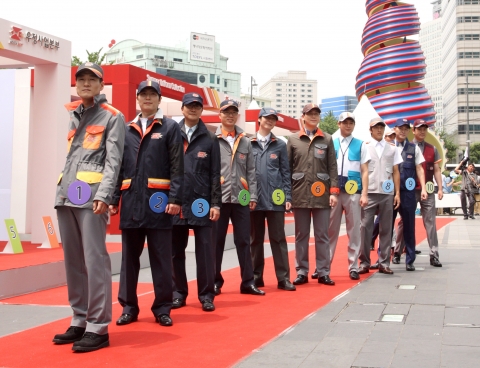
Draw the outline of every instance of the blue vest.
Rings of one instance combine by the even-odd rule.
[[[401,190],[407,190],[405,184],[405,183],[408,178],[412,178],[416,181],[416,176],[415,153],[415,144],[409,142],[406,139],[404,143],[404,148],[402,152],[402,156],[403,162],[399,165],[400,177]]]
[[[353,137],[348,147],[348,160],[354,162],[354,161],[361,162],[361,149],[363,141]],[[357,193],[360,193],[362,188],[361,171],[348,170],[348,176],[339,175],[338,178],[339,183],[339,187],[344,190],[346,182],[350,180],[355,180],[358,185],[358,189]],[[333,141],[336,154],[336,158],[338,159],[339,151],[341,151],[340,146],[341,146],[339,137]],[[343,167],[341,167],[341,172],[343,175]]]

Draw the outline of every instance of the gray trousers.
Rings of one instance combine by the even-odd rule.
[[[378,213],[380,221],[379,224],[379,264],[383,267],[389,267],[390,265],[392,223],[393,209],[393,196],[384,194],[374,193],[368,193],[368,205],[361,210],[362,213],[361,218],[361,230],[362,244],[359,259],[362,267],[370,267],[371,263],[370,256],[375,213]]]
[[[106,227],[108,217],[106,213],[98,215],[94,214],[92,209],[83,209],[65,206],[58,206],[57,211],[58,221],[64,254],[69,302],[73,310],[73,317],[70,325],[85,328],[87,332],[103,335],[108,333],[108,325],[111,321],[112,315],[112,286],[110,258],[106,248]]]
[[[433,193],[428,195],[427,199],[425,201],[421,201],[421,190],[415,190],[416,202],[420,204],[421,213],[425,229],[427,234],[427,238],[430,250],[430,255],[439,259],[438,243],[438,239],[436,225],[436,215],[435,196]],[[395,253],[402,254],[405,247],[405,243],[403,237],[403,221],[400,221],[398,225],[397,238],[397,242],[395,248]]]
[[[358,271],[358,260],[361,244],[361,235],[360,231],[361,219],[360,194],[355,194],[351,195],[345,192],[341,191],[339,196],[337,205],[331,209],[329,223],[328,235],[330,240],[330,258],[332,263],[337,244],[343,211],[345,214],[347,235],[349,240],[348,245],[348,257],[349,271]]]
[[[330,256],[328,231],[330,212],[330,208],[322,209],[300,208],[294,208],[295,232],[296,268],[297,274],[308,276],[309,266],[309,250],[310,224],[313,216],[313,225],[315,242],[316,260],[316,269],[320,277],[329,275],[330,263]]]
[[[473,216],[474,214],[474,208],[476,201],[474,193],[473,193],[469,191],[461,190],[461,203],[462,209],[464,216]],[[467,197],[468,199],[468,208],[467,205]]]

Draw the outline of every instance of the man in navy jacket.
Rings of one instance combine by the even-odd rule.
[[[182,208],[181,213],[174,218],[172,249],[174,278],[173,308],[180,308],[186,305],[186,299],[188,295],[188,285],[185,268],[185,252],[188,242],[190,228],[194,230],[195,240],[195,250],[197,269],[198,298],[202,304],[202,309],[207,312],[216,310],[213,302],[215,294],[214,289],[215,266],[211,235],[212,222],[217,221],[220,216],[221,199],[222,195],[220,184],[220,149],[218,139],[214,133],[209,131],[200,118],[203,111],[203,98],[194,92],[183,95],[182,104],[182,110],[184,118],[179,124],[183,140],[184,154],[184,180]]]

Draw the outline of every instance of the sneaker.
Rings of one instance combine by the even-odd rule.
[[[73,343],[82,339],[86,329],[84,328],[79,327],[75,326],[70,326],[65,333],[55,335],[53,340],[52,341],[56,344],[64,344]]]
[[[104,335],[100,335],[95,333],[89,332],[85,332],[82,339],[74,343],[72,350],[82,352],[88,352],[97,350],[109,346],[109,337],[108,333]]]

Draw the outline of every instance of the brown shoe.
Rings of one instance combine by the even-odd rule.
[[[395,273],[388,267],[381,267],[380,265],[379,270],[380,273],[388,274],[390,275]]]
[[[358,272],[358,274],[364,274],[369,273],[369,268],[364,266],[360,266]]]

